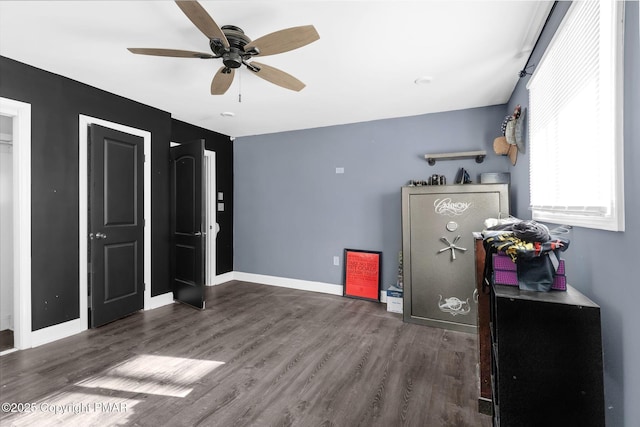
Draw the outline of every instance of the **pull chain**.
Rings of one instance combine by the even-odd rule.
[[[243,70],[239,69],[238,78],[239,85],[238,102],[241,103],[241,99],[242,81],[242,71]]]

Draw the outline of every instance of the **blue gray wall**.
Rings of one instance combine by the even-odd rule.
[[[605,375],[605,392],[608,426],[638,426],[640,422],[640,313],[640,282],[636,268],[640,259],[638,248],[640,239],[640,115],[640,42],[638,1],[626,1],[626,12],[625,37],[625,58],[624,151],[626,232],[609,232],[575,227],[570,236],[572,245],[565,254],[569,282],[601,306]],[[516,168],[510,168],[513,190],[518,195],[515,210],[516,215],[524,219],[530,219],[529,202],[528,155],[520,156]],[[529,63],[537,64],[570,4],[559,1]],[[517,85],[508,106],[509,112],[518,104],[528,106],[527,77]],[[590,171],[584,170],[584,182],[588,185]]]
[[[497,106],[427,115],[249,137],[238,138],[234,143],[235,209],[234,269],[238,271],[336,284],[342,284],[342,258],[344,248],[383,251],[383,289],[395,283],[401,242],[401,203],[400,188],[412,179],[425,180],[432,174],[444,174],[451,184],[459,167],[468,169],[476,183],[480,172],[505,172],[508,168],[506,159],[492,154],[493,139],[499,134],[506,107]],[[477,164],[473,159],[442,161],[430,167],[423,157],[428,153],[482,150],[489,152],[485,163]],[[333,266],[333,256],[340,256],[340,266]],[[336,174],[336,168],[344,168],[344,174]]]
[[[445,174],[450,183],[459,167],[469,168],[475,181],[480,172],[511,172],[512,211],[520,218],[529,219],[529,153],[520,154],[516,166],[512,167],[507,159],[492,155],[492,143],[503,117],[517,105],[528,106],[525,78],[520,81],[507,105],[421,116],[236,139],[234,163],[236,207],[235,216],[234,269],[238,271],[340,284],[342,267],[332,266],[333,255],[342,256],[343,247],[383,251],[384,288],[394,282],[397,265],[396,257],[401,245],[401,213],[399,188],[411,179],[425,179],[432,173]],[[604,352],[607,426],[636,426],[640,416],[640,309],[640,283],[635,267],[639,261],[640,223],[640,121],[640,45],[638,1],[626,1],[625,39],[625,197],[626,231],[621,233],[575,228],[571,232],[572,247],[565,253],[570,283],[601,306]],[[423,158],[424,153],[473,150],[486,149],[489,155],[485,163],[478,165],[471,160],[442,162],[430,167]],[[536,65],[571,3],[558,2],[529,62]],[[336,175],[335,167],[345,167],[345,174]],[[585,183],[590,175],[585,171]]]

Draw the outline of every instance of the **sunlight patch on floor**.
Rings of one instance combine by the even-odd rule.
[[[99,374],[77,383],[77,386],[92,388],[108,389],[136,393],[142,393],[178,397],[186,397],[191,391],[195,382],[225,363],[224,362],[152,355],[139,355]]]

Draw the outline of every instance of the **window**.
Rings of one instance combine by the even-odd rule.
[[[528,84],[529,95],[530,186],[532,215],[533,219],[546,222],[618,231],[624,231],[622,94],[623,72],[623,28],[624,2],[604,0],[592,1],[573,1]]]

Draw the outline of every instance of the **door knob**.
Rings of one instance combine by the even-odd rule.
[[[99,233],[90,233],[89,237],[90,237],[91,240],[95,239],[97,240],[102,239],[106,239],[107,237],[107,235],[103,233],[97,232]]]
[[[202,233],[198,231],[199,232],[195,232],[194,235],[195,236],[202,236]]]

